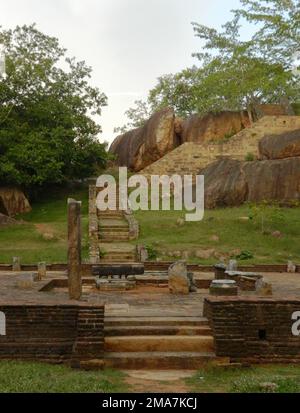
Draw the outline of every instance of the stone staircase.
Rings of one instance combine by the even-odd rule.
[[[169,316],[165,317],[161,316],[143,316],[133,315],[129,316],[119,315],[107,315],[105,318],[104,329],[105,341],[104,366],[108,368],[133,369],[196,369],[202,366],[206,363],[217,359],[214,352],[214,342],[211,330],[208,324],[208,319],[201,317],[179,316]]]
[[[160,159],[144,169],[139,173],[144,175],[149,179],[151,175],[171,175],[175,174],[184,175],[197,174],[205,167],[218,159],[227,157],[244,161],[248,153],[256,157],[258,156],[258,142],[267,134],[279,134],[296,129],[300,129],[300,116],[265,116],[249,128],[244,129],[237,134],[230,138],[220,142],[210,142],[199,144],[192,142],[186,142],[173,150]]]
[[[113,262],[137,262],[136,246],[129,243],[130,237],[128,221],[125,219],[124,212],[118,208],[119,204],[119,192],[117,187],[117,192],[114,199],[117,206],[116,210],[97,211],[98,225],[98,234],[99,246],[101,254],[100,261],[105,263],[106,262],[112,263]]]

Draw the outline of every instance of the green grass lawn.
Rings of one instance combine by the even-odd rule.
[[[23,224],[0,228],[0,263],[10,263],[13,256],[21,256],[21,263],[36,263],[40,261],[45,261],[49,263],[60,262],[66,262],[67,258],[67,198],[71,197],[82,201],[82,215],[83,235],[82,246],[84,259],[88,257],[88,188],[73,190],[60,190],[47,195],[40,201],[33,203],[31,212],[18,217],[18,220],[24,220]],[[50,234],[50,240],[46,237]]]
[[[15,361],[0,361],[0,393],[11,393],[15,392],[22,393],[38,393],[42,392],[51,393],[105,393],[124,392],[128,390],[128,386],[124,382],[124,375],[121,371],[109,370],[90,372],[75,370],[65,366],[59,365],[52,365],[35,362],[34,363]]]
[[[197,372],[192,378],[186,379],[186,383],[192,392],[235,393],[264,393],[268,392],[285,393],[300,393],[300,366],[292,365],[269,365],[267,366],[257,366],[241,368],[233,368],[225,369],[218,367],[211,367],[205,368]]]
[[[265,233],[262,233],[260,219],[242,220],[250,214],[250,207],[245,205],[237,208],[226,208],[206,211],[203,222],[187,222],[182,226],[177,225],[177,220],[184,217],[184,213],[176,211],[163,211],[159,212],[147,211],[139,211],[134,213],[140,224],[140,237],[139,242],[150,245],[161,259],[169,260],[168,251],[180,251],[215,250],[217,256],[228,258],[236,255],[238,251],[248,251],[253,254],[253,258],[243,262],[247,264],[256,263],[286,263],[289,259],[300,263],[300,208],[281,208],[281,217],[277,220],[271,219],[265,221]],[[205,264],[216,263],[216,256],[203,259],[190,258],[190,262],[197,262]],[[281,238],[276,238],[271,234],[275,231],[279,231],[283,234]],[[218,236],[220,241],[213,241],[212,236]]]
[[[254,257],[242,262],[246,264],[259,263],[285,263],[290,259],[296,262],[300,262],[300,208],[281,208],[281,220],[265,220],[265,234],[261,230],[261,224],[258,219],[241,221],[240,217],[249,217],[250,209],[247,205],[242,207],[211,210],[205,212],[204,220],[199,222],[187,222],[182,226],[177,225],[177,220],[184,217],[184,212],[172,211],[139,211],[134,213],[140,224],[140,238],[137,242],[152,247],[155,256],[165,260],[175,260],[175,256],[169,256],[169,252],[178,251],[182,252],[187,251],[191,252],[190,262],[205,264],[215,263],[221,257],[229,258],[242,251],[249,251]],[[0,263],[10,263],[13,256],[20,256],[23,263],[36,263],[40,261],[52,262],[66,262],[67,256],[66,240],[67,228],[67,198],[72,197],[83,202],[82,212],[83,232],[83,258],[88,258],[88,188],[83,188],[75,190],[64,190],[49,194],[39,201],[32,204],[33,211],[17,219],[24,219],[24,224],[7,227],[1,227],[0,232]],[[195,258],[195,251],[214,250],[209,258]],[[271,233],[275,231],[279,231],[283,234],[281,238],[275,238]],[[219,241],[212,240],[212,236],[219,236]],[[50,232],[51,240],[46,236]]]
[[[126,373],[115,370],[107,370],[90,372],[72,369],[62,365],[52,365],[36,362],[0,361],[0,393],[39,393],[43,392],[50,393],[99,393],[136,392],[135,385],[126,383]],[[209,366],[200,370],[192,377],[184,380],[189,393],[256,393],[260,392],[295,393],[300,393],[300,366],[286,365],[269,365],[243,368],[226,368]],[[164,392],[164,384],[171,384],[164,381],[161,385],[161,392]],[[272,384],[266,387],[264,383]]]

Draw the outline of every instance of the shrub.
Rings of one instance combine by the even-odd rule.
[[[146,245],[145,248],[147,250],[148,256],[148,260],[155,260],[157,258],[158,254],[157,250],[155,249],[153,245]]]
[[[255,155],[252,153],[247,153],[247,155],[245,157],[245,161],[250,162],[254,161],[255,159]]]
[[[248,260],[254,258],[254,256],[252,252],[246,250],[242,251],[239,255],[238,254],[235,258],[239,260]]]

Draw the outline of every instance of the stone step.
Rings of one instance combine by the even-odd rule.
[[[99,228],[99,232],[102,233],[124,233],[129,232],[129,228],[128,225],[124,226],[105,226],[101,225]]]
[[[135,262],[135,254],[131,253],[126,253],[118,252],[120,253],[112,252],[106,252],[103,258],[110,259],[124,259],[124,258],[128,259],[132,259],[132,262]],[[121,260],[120,262],[122,262]]]
[[[153,370],[174,369],[186,369],[195,370],[202,367],[207,363],[217,360],[214,352],[141,352],[137,353],[125,352],[117,352],[115,353],[104,353],[104,365],[106,368],[131,369],[149,369]],[[97,364],[95,361],[94,365],[95,369]],[[92,367],[93,363],[89,365]]]
[[[208,326],[208,320],[203,317],[178,317],[174,316],[164,317],[158,317],[148,316],[144,317],[134,316],[127,317],[117,316],[110,316],[106,315],[104,322],[105,327],[128,326],[178,326],[194,326],[198,327],[203,326]]]
[[[104,236],[102,237],[101,235],[100,240],[102,240],[108,243],[112,243],[112,244],[116,242],[123,241],[128,241],[129,239],[128,235],[126,238],[125,236],[121,237],[112,237]]]
[[[203,336],[212,336],[212,330],[207,326],[169,326],[165,326],[123,326],[105,327],[104,332],[105,336],[113,337],[114,336],[139,336],[154,335],[174,335],[181,336],[179,335],[190,336],[196,336],[194,335]]]
[[[98,211],[97,214],[100,219],[106,218],[110,219],[119,218],[124,218],[124,216],[123,212],[117,210],[117,211],[108,210],[106,211]]]
[[[99,239],[109,243],[117,242],[122,241],[128,241],[129,239],[129,235],[127,234],[117,235],[113,235],[101,234],[100,236],[99,234]]]
[[[105,351],[114,352],[195,352],[199,351],[206,352],[214,352],[214,341],[212,336],[124,336],[122,337],[105,337]]]
[[[100,259],[101,263],[109,263],[114,262],[112,263],[117,263],[121,264],[126,262],[127,263],[136,263],[136,257],[134,256],[112,256],[106,255],[108,256],[103,257]]]
[[[123,238],[121,239],[128,237],[129,235],[129,231],[119,232],[110,231],[106,231],[102,232],[102,230],[99,234],[99,238],[100,237],[106,238],[105,237],[109,238],[113,238],[117,240],[118,237]],[[122,242],[121,240],[120,242]]]

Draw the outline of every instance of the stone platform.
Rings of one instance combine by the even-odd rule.
[[[104,321],[104,350],[103,357],[95,360],[82,361],[81,367],[87,369],[96,369],[106,367],[112,367],[124,369],[197,369],[207,362],[226,363],[229,359],[216,357],[213,334],[207,318],[203,317],[203,306],[205,298],[209,296],[208,288],[198,288],[197,292],[186,295],[171,295],[169,292],[166,273],[149,271],[137,278],[136,288],[128,291],[101,291],[97,290],[94,277],[83,277],[83,294],[80,303],[95,306],[104,305],[105,312]],[[43,280],[34,282],[32,287],[23,289],[17,287],[16,282],[21,273],[7,272],[0,272],[1,302],[23,305],[59,304],[79,303],[68,299],[67,276],[66,272],[47,272],[47,276]],[[300,291],[299,274],[273,273],[263,274],[266,281],[273,283],[273,299],[290,296],[300,299]],[[200,287],[208,286],[214,277],[214,273],[195,273],[196,284]],[[245,297],[255,297],[253,292],[243,291],[239,294]],[[83,353],[86,341],[80,345]]]

